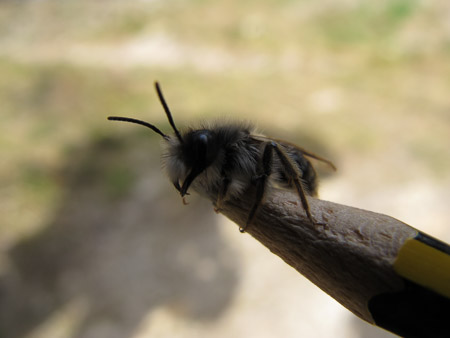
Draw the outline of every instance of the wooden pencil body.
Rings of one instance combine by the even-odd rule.
[[[403,288],[404,282],[394,271],[393,264],[401,247],[406,240],[414,237],[418,233],[415,229],[391,217],[359,209],[311,198],[308,201],[313,215],[319,224],[313,225],[307,217],[300,204],[297,196],[290,192],[281,190],[272,192],[260,209],[253,223],[245,230],[269,249],[356,315],[371,323],[375,323],[368,308],[368,302],[373,296],[384,293],[395,292]],[[221,212],[240,226],[245,225],[249,204],[245,201],[231,201],[226,204]]]

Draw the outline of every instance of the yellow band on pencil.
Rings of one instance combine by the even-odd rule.
[[[400,250],[393,266],[397,274],[409,280],[444,296],[450,299],[450,246],[427,235],[419,232],[417,236],[406,241]]]

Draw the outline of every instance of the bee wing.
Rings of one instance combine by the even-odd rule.
[[[290,142],[284,140],[272,138],[261,135],[256,135],[258,136],[254,136],[254,138],[259,139],[266,141],[270,140],[275,142],[279,144],[288,149],[290,148],[295,150],[308,157],[313,158],[317,160],[325,163],[331,167],[332,169],[336,171],[336,166],[330,161],[318,155],[298,146]]]

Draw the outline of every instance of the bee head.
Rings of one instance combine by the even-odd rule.
[[[186,195],[189,187],[196,177],[199,175],[213,163],[217,156],[220,150],[214,132],[206,129],[199,130],[193,130],[184,135],[184,142],[180,145],[181,149],[181,158],[189,172],[180,188],[180,192],[182,196]]]

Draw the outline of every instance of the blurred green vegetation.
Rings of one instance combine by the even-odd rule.
[[[418,9],[419,1],[399,0],[391,0],[393,1],[370,2],[362,2],[351,8],[340,8],[337,4],[334,11],[323,13],[319,19],[318,25],[322,30],[322,34],[324,38],[338,46],[343,46],[351,44],[360,44],[364,43],[377,44],[390,39],[401,29],[401,25],[414,15]]]

